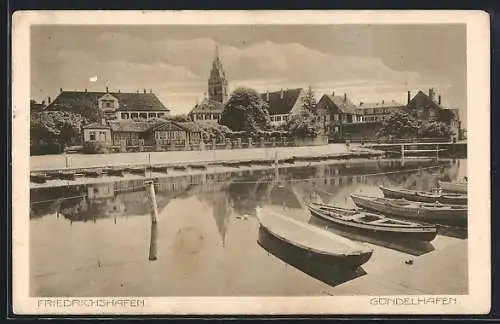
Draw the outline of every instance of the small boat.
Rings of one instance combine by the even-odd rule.
[[[312,258],[316,261],[331,263],[341,267],[355,269],[368,261],[371,257],[373,250],[364,244],[355,242],[341,236],[339,236],[315,226],[302,222],[293,219],[271,211],[257,208],[257,217],[262,228],[263,228],[278,241],[285,243],[307,258]]]
[[[359,207],[384,214],[410,219],[415,219],[428,222],[446,222],[461,223],[467,221],[467,206],[459,205],[453,205],[437,203],[430,203],[414,202],[403,199],[395,199],[375,197],[351,194],[351,197],[354,203]]]
[[[103,170],[108,176],[123,176],[123,168],[114,168],[110,167]]]
[[[438,181],[439,187],[446,191],[458,193],[467,193],[467,182],[454,182]]]
[[[127,170],[130,174],[146,175],[146,168],[142,167],[131,167],[127,168]]]
[[[423,202],[427,202],[432,203],[438,201],[440,194],[437,192],[429,192],[412,190],[400,188],[391,188],[379,186],[379,188],[383,193],[386,198],[404,199],[412,201]]]
[[[168,174],[168,167],[166,166],[161,165],[157,165],[155,166],[151,166],[150,169],[153,172],[164,173]]]
[[[34,183],[38,183],[41,184],[46,183],[47,179],[47,177],[42,173],[34,173],[30,175],[30,181]]]
[[[465,194],[444,193],[441,191],[435,190],[430,192],[426,191],[411,190],[407,189],[399,188],[390,188],[382,186],[378,186],[383,193],[386,198],[404,199],[412,201],[421,202],[430,202],[428,203],[439,202],[444,204],[448,204],[467,205],[467,195]]]
[[[352,230],[356,232],[369,235],[380,236],[385,238],[402,239],[406,241],[425,241],[430,242],[437,236],[437,227],[433,225],[425,225],[412,222],[394,219],[388,217],[380,214],[371,213],[359,210],[342,208],[326,204],[312,203],[308,207],[312,215],[327,221],[332,224],[342,228]]]

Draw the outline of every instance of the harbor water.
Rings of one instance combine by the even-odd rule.
[[[454,181],[467,175],[467,160],[394,160],[373,159],[365,160],[330,161],[320,165],[289,167],[276,170],[272,168],[261,170],[230,168],[218,174],[190,174],[154,179],[159,216],[156,226],[151,225],[150,204],[143,179],[124,179],[119,181],[64,187],[30,189],[30,292],[32,296],[302,296],[321,295],[324,290],[363,276],[374,276],[396,266],[467,239],[467,228],[441,227],[437,237],[429,244],[405,244],[358,236],[350,233],[333,233],[370,244],[374,251],[370,260],[355,271],[327,268],[320,264],[311,264],[293,256],[280,245],[273,245],[272,240],[258,242],[260,233],[256,213],[256,207],[268,208],[287,216],[321,227],[326,225],[312,217],[304,207],[309,202],[331,203],[343,207],[354,207],[349,194],[356,193],[377,196],[383,196],[378,186],[382,185],[427,190],[435,186],[438,180]],[[150,260],[151,249],[158,253],[155,259]]]

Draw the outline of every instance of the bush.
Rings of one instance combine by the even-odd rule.
[[[109,153],[110,149],[106,146],[100,143],[96,142],[85,142],[83,146],[82,153],[87,154],[98,154]]]

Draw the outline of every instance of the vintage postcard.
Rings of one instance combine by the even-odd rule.
[[[13,14],[13,116],[12,157],[13,187],[13,309],[16,314],[418,314],[485,314],[490,310],[490,116],[489,17],[485,12],[469,11],[99,11],[32,11]]]

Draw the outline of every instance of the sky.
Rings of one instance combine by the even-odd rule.
[[[466,30],[463,24],[443,24],[439,25],[210,25],[88,26],[33,26],[31,32],[31,98],[39,101],[56,98],[60,88],[71,90],[105,91],[107,85],[111,91],[133,92],[151,89],[174,114],[187,113],[207,92],[207,83],[216,45],[228,79],[230,91],[240,86],[251,87],[261,92],[312,86],[318,99],[325,93],[347,94],[355,103],[393,100],[405,104],[408,90],[415,94],[419,89],[428,92],[429,87],[442,94],[442,105],[460,110],[461,119],[466,123]]]

